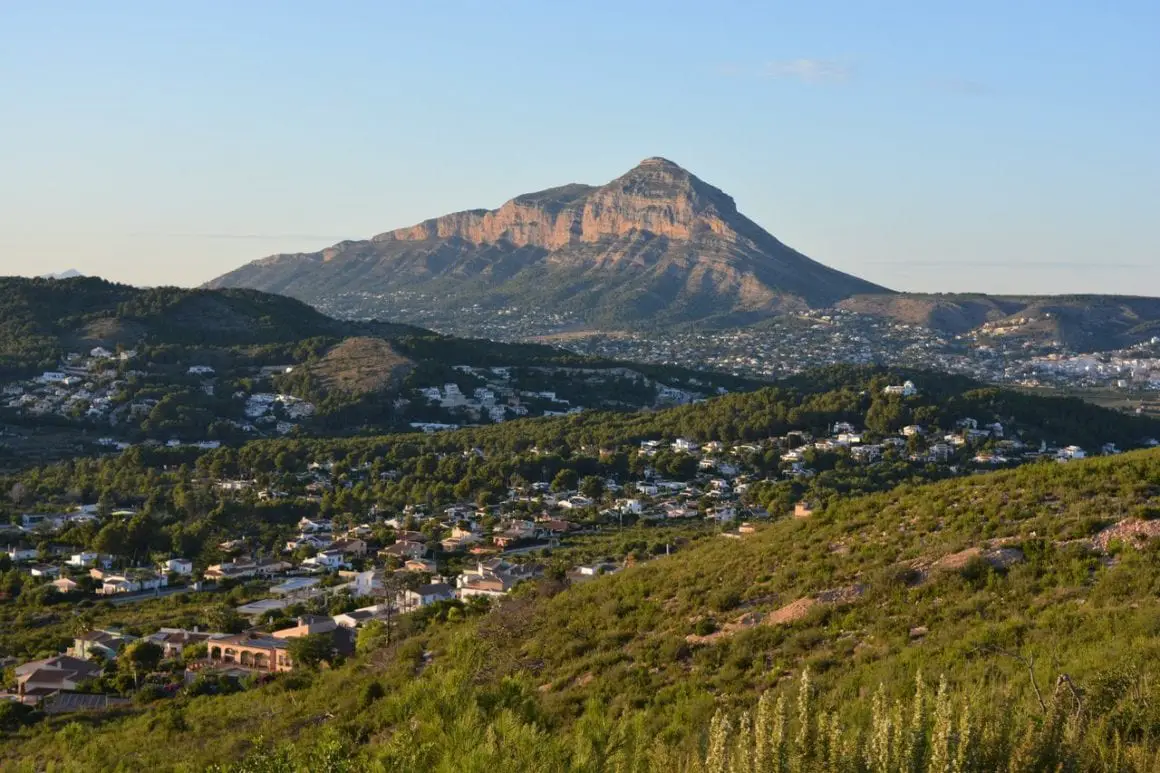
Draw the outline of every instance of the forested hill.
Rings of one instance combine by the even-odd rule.
[[[85,501],[105,500],[162,514],[185,510],[184,479],[175,470],[195,471],[200,480],[243,479],[288,492],[287,512],[295,512],[293,497],[303,495],[301,479],[312,465],[335,463],[352,474],[337,491],[325,494],[320,505],[324,515],[370,511],[373,507],[400,510],[409,505],[445,506],[464,501],[497,501],[519,480],[551,480],[560,474],[632,481],[651,471],[681,480],[697,472],[697,456],[670,451],[668,443],[682,437],[699,443],[722,441],[722,454],[756,474],[748,499],[772,512],[784,512],[803,496],[822,503],[836,496],[887,489],[902,482],[938,478],[1053,458],[1056,448],[1077,444],[1095,455],[1109,442],[1124,450],[1139,447],[1160,436],[1160,422],[1099,408],[1075,399],[1038,397],[929,373],[903,373],[877,368],[846,368],[818,374],[827,391],[804,390],[795,382],[662,411],[628,413],[588,412],[566,417],[529,420],[429,434],[407,433],[362,437],[259,440],[209,451],[140,446],[98,462],[77,462],[29,471],[0,481],[0,486],[20,485],[49,502],[79,495]],[[877,456],[862,461],[847,447],[817,448],[808,435],[826,444],[837,422],[847,422],[862,430],[861,446],[879,446]],[[952,446],[942,456],[933,451],[947,433],[963,436],[962,420],[970,418],[979,426],[1002,422],[1003,438],[990,435]],[[915,380],[920,392],[910,398],[885,394],[882,388],[907,375]],[[231,537],[221,521],[207,519],[206,545]],[[799,475],[783,457],[794,447],[801,452]],[[921,423],[926,434],[903,439],[899,429]],[[642,440],[660,441],[652,456],[638,454]],[[1003,462],[977,460],[988,453],[1005,458]],[[248,513],[237,516],[246,522],[261,518]]]
[[[0,762],[18,770],[199,770],[216,763],[231,773],[328,770],[457,771],[798,771],[812,773],[1113,771],[1151,773],[1160,761],[1160,638],[1160,566],[1156,522],[1160,452],[1143,452],[1065,465],[1039,465],[833,502],[807,519],[781,519],[745,534],[703,536],[681,550],[569,588],[555,576],[518,591],[484,613],[479,605],[445,601],[404,620],[394,641],[360,635],[358,655],[334,669],[303,669],[238,694],[157,698],[89,722],[61,716],[7,734],[0,742]]]
[[[799,430],[826,437],[836,422],[847,422],[870,433],[867,440],[896,433],[908,425],[921,425],[929,433],[955,429],[958,420],[970,418],[979,423],[1003,422],[1009,438],[1021,438],[1025,444],[1078,445],[1096,451],[1107,442],[1122,448],[1138,447],[1160,436],[1160,419],[1129,415],[1072,398],[1035,395],[983,384],[965,377],[924,371],[867,366],[832,366],[792,377],[755,391],[730,394],[691,405],[651,412],[621,413],[587,412],[567,417],[516,421],[425,436],[402,435],[354,440],[289,441],[316,454],[330,453],[369,459],[396,446],[413,446],[448,453],[477,447],[492,453],[520,453],[536,447],[563,454],[587,452],[655,439],[668,440],[684,437],[699,441],[755,441]],[[885,386],[901,384],[907,379],[916,382],[919,394],[909,397],[884,394]],[[253,449],[276,448],[287,441],[254,444]]]
[[[147,289],[112,283],[97,278],[33,279],[3,276],[0,280],[0,363],[9,368],[53,367],[64,353],[100,346],[132,348],[142,343],[196,346],[227,346],[289,343],[313,337],[340,337],[366,331],[365,327],[331,319],[304,304],[288,298],[247,290],[209,291],[167,287]],[[386,325],[377,328],[383,334],[418,330],[404,326]]]
[[[293,298],[245,289],[138,288],[86,276],[62,279],[0,277],[0,373],[53,368],[65,353],[101,346],[111,350],[141,345],[180,348],[198,352],[218,348],[269,348],[271,363],[280,362],[300,343],[303,350],[318,351],[350,337],[385,338],[412,360],[452,364],[525,366],[544,365],[609,368],[626,364],[577,354],[541,344],[508,344],[446,336],[413,326],[375,321],[336,320]],[[683,378],[695,373],[680,367],[633,365],[641,373]],[[735,386],[755,383],[750,380],[720,376],[721,380]]]

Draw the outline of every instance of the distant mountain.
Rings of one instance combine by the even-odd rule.
[[[75,269],[68,269],[58,273],[49,273],[41,276],[42,279],[67,279],[85,276],[82,273]]]
[[[979,294],[900,294],[857,295],[839,302],[839,308],[892,320],[899,323],[922,326],[950,335],[974,334],[1041,344],[1055,342],[1078,351],[1098,351],[1125,347],[1160,335],[1160,298],[1089,295],[1063,296],[991,296]]]
[[[450,309],[467,304],[532,306],[570,312],[595,324],[641,325],[678,322],[745,324],[774,314],[827,306],[857,293],[888,292],[884,288],[824,266],[786,246],[739,212],[732,198],[665,158],[650,158],[603,187],[573,184],[516,197],[495,210],[472,210],[448,215],[361,241],[345,241],[321,252],[277,255],[254,262],[210,282],[208,287],[245,287],[285,294],[314,303],[353,293],[418,292],[438,298]]]

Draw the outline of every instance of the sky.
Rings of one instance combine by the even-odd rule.
[[[739,209],[786,243],[826,264],[898,290],[1012,293],[1102,292],[1160,296],[1160,5],[1153,0],[973,0],[887,0],[591,2],[330,2],[206,0],[191,3],[0,0],[0,273],[34,275],[71,268],[136,285],[196,285],[268,253],[310,251],[462,209],[497,206],[518,194],[571,182],[604,183],[650,156],[665,156],[734,196]]]

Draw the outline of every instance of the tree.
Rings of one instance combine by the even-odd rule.
[[[332,637],[326,634],[313,634],[290,639],[288,643],[288,651],[295,667],[315,668],[324,662],[332,662],[337,654],[334,645]]]
[[[359,629],[356,642],[356,652],[361,655],[365,654],[376,649],[384,643],[386,639],[387,631],[386,625],[380,620],[371,620]]]
[[[208,653],[208,644],[205,642],[197,642],[183,648],[181,655],[183,661],[187,663],[207,657]]]
[[[571,490],[576,487],[578,480],[578,476],[575,470],[566,468],[559,471],[552,480],[551,487],[556,492]]]
[[[245,623],[241,616],[233,609],[223,604],[211,607],[205,611],[205,620],[208,627],[214,632],[237,633],[244,629]]]
[[[95,551],[116,556],[124,555],[128,546],[127,533],[123,523],[108,523],[97,534],[92,545]]]
[[[120,664],[128,667],[133,675],[134,685],[139,685],[141,672],[147,673],[156,669],[160,663],[163,653],[161,646],[145,638],[131,643],[124,650],[118,660]]]
[[[599,476],[590,475],[582,479],[579,486],[579,490],[581,494],[592,499],[598,499],[603,495],[605,488],[604,482]]]
[[[14,731],[31,722],[34,709],[30,706],[14,701],[0,701],[0,729],[7,731]]]

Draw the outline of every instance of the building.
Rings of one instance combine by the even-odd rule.
[[[30,561],[35,560],[38,556],[38,551],[35,547],[23,546],[9,546],[6,552],[11,561],[16,562]]]
[[[99,675],[102,670],[100,666],[87,660],[67,655],[59,655],[49,658],[25,663],[15,668],[17,691],[21,701],[27,703],[34,703],[46,696],[61,691],[77,690],[84,682]]]
[[[402,571],[426,573],[434,574],[437,570],[437,566],[434,560],[423,558],[412,558],[403,563]]]
[[[211,664],[240,666],[247,669],[272,673],[283,672],[292,670],[293,664],[288,648],[288,640],[268,634],[253,631],[214,639],[208,643],[208,659]]]
[[[542,572],[541,567],[534,565],[512,565],[501,559],[492,560],[478,563],[476,568],[466,570],[456,578],[457,591],[460,598],[466,598],[474,595],[489,596],[504,596],[519,582],[539,576]]]
[[[114,660],[125,646],[137,638],[114,630],[106,630],[96,629],[84,633],[74,639],[74,645],[68,650],[69,655],[86,660],[96,655],[108,660]]]
[[[437,602],[455,598],[455,591],[451,586],[445,583],[432,583],[419,586],[416,590],[405,590],[402,595],[402,606],[404,610],[414,610]]]
[[[196,627],[192,630],[176,628],[163,628],[145,638],[160,646],[165,658],[176,658],[181,656],[185,648],[191,645],[206,642],[214,638],[220,638],[226,636],[222,634],[213,634],[206,632],[199,632]]]
[[[348,537],[334,542],[330,547],[331,550],[337,551],[346,556],[357,557],[362,557],[366,555],[367,551],[367,545],[365,541],[361,539]]]
[[[796,502],[793,514],[795,518],[807,518],[813,515],[815,511],[815,507],[814,503],[804,500]]]
[[[160,589],[168,586],[168,577],[149,570],[130,570],[122,574],[111,573],[97,569],[91,569],[90,574],[93,578],[101,581],[102,585],[95,590],[98,595],[113,595]]]
[[[160,572],[167,574],[174,574],[186,576],[192,575],[193,571],[193,563],[191,559],[177,558],[172,558],[160,563],[158,568]]]
[[[889,395],[896,395],[906,397],[917,395],[918,391],[915,385],[912,381],[908,380],[901,385],[891,385],[884,388],[883,393]]]
[[[378,611],[378,607],[368,607],[357,609],[351,612],[335,615],[333,619],[338,626],[351,629],[357,628],[370,621],[376,619]]]
[[[297,618],[296,625],[285,629],[274,631],[271,635],[276,638],[283,639],[296,638],[305,636],[333,632],[338,625],[333,618],[328,616],[303,615]]]
[[[70,566],[79,567],[90,567],[95,566],[99,559],[99,555],[94,552],[85,551],[71,555],[67,562]]]
[[[58,592],[63,593],[67,593],[75,591],[79,587],[77,582],[67,577],[63,577],[53,581],[49,584]]]

